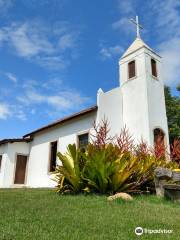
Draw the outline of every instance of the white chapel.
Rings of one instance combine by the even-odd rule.
[[[59,120],[25,135],[21,138],[15,139],[6,139],[0,140],[0,188],[21,187],[53,187],[57,184],[51,179],[51,175],[57,163],[56,155],[57,151],[65,152],[67,145],[75,143],[78,146],[86,145],[88,143],[93,126],[93,122],[100,123],[104,117],[108,120],[111,130],[110,134],[115,135],[120,133],[121,129],[125,126],[133,136],[136,141],[143,139],[152,147],[157,134],[163,134],[165,144],[169,147],[169,141],[167,121],[165,105],[164,90],[161,65],[161,57],[146,44],[140,37],[138,19],[136,19],[137,31],[137,37],[121,57],[119,61],[119,86],[107,92],[103,92],[100,88],[97,93],[97,104],[90,108],[84,110],[80,112]]]

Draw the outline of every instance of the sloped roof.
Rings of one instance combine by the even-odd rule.
[[[121,58],[123,58],[128,55],[143,47],[145,47],[152,51],[153,51],[142,39],[137,37],[127,50],[125,52],[122,56]]]
[[[19,138],[15,138],[11,139],[4,139],[0,140],[0,145],[2,145],[8,143],[21,142],[29,142],[33,139],[29,138],[27,139]]]
[[[88,108],[79,112],[69,116],[56,121],[43,127],[38,129],[23,136],[23,138],[31,137],[33,135],[37,133],[50,128],[61,124],[73,119],[77,118],[78,117],[83,116],[87,114],[92,112],[97,111],[97,107],[95,104],[95,106]]]

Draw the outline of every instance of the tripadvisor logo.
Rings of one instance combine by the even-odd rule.
[[[139,236],[143,234],[172,234],[173,232],[173,230],[171,229],[150,229],[144,228],[144,229],[141,227],[136,227],[135,230],[135,234]]]
[[[142,235],[143,233],[143,228],[141,227],[136,227],[135,230],[135,234],[138,235]]]

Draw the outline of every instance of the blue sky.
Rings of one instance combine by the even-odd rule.
[[[164,67],[164,82],[173,88],[173,94],[179,94],[174,90],[180,79],[180,60],[179,56],[180,50],[180,0],[155,0],[149,1],[135,0],[76,0],[0,0],[0,139],[10,137],[18,137],[47,123],[92,105],[96,104],[96,92],[100,87],[105,91],[118,86],[118,60],[123,53],[135,38],[135,28],[128,20],[138,14],[144,29],[141,34],[143,40],[163,57]]]

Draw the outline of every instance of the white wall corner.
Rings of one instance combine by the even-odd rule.
[[[103,88],[99,88],[97,94],[99,94],[104,93],[102,89]]]
[[[99,108],[100,102],[100,98],[103,93],[104,93],[102,89],[100,87],[97,92],[97,105]]]

